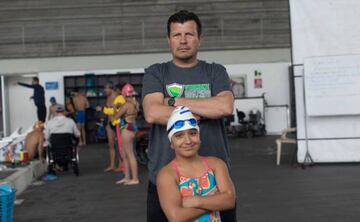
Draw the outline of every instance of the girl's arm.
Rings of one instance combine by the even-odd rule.
[[[209,163],[215,175],[216,184],[219,191],[211,195],[203,196],[187,197],[183,199],[183,207],[193,207],[211,211],[213,210],[220,211],[234,208],[235,204],[236,195],[235,194],[235,189],[232,181],[229,174],[226,164],[221,160],[217,158],[213,157],[207,157]]]
[[[157,177],[157,189],[161,206],[166,216],[170,222],[183,222],[190,221],[195,219],[206,212],[206,210],[193,208],[191,207],[186,208],[182,206],[182,198],[177,184],[176,177],[172,171],[172,168],[164,167],[159,173]]]
[[[85,98],[86,108],[89,108],[90,106],[89,102],[86,96],[83,98]]]
[[[49,113],[48,120],[50,120],[52,116],[52,114],[51,105],[49,108]]]
[[[128,104],[126,103],[122,105],[121,106],[119,111],[116,111],[116,108],[113,109],[115,110],[114,113],[113,118],[116,119],[120,118],[120,117],[126,113],[128,109]]]

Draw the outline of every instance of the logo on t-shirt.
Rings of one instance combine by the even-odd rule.
[[[211,97],[211,92],[209,84],[192,84],[190,85],[185,85],[185,98],[199,99],[200,98],[207,98]]]
[[[170,96],[173,97],[181,97],[183,93],[184,89],[184,86],[180,84],[174,83],[173,84],[167,85],[166,86],[167,91]]]
[[[196,99],[203,98],[207,98],[211,97],[211,93],[210,86],[209,84],[195,84],[183,85],[175,83],[168,85],[166,85],[167,93],[172,97],[181,97],[184,92],[184,97],[187,98]]]

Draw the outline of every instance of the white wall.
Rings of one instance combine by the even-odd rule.
[[[360,50],[360,27],[358,23],[360,18],[359,10],[360,8],[360,4],[359,0],[347,0],[343,1],[335,0],[290,0],[291,25],[293,61],[294,64],[303,64],[306,57],[335,55],[346,54],[358,54]]]
[[[94,73],[95,75],[106,74],[115,74],[118,72],[124,72],[139,73],[144,72],[144,69],[140,69],[138,68],[136,69],[122,69],[100,70],[94,70],[74,71],[70,71],[48,72],[43,72],[39,73],[40,84],[44,86],[45,90],[45,95],[46,105],[49,106],[50,104],[49,99],[53,96],[55,97],[58,103],[63,104],[65,99],[64,96],[65,92],[64,91],[64,76],[70,76],[83,75],[87,73]],[[55,90],[46,90],[45,86],[46,82],[58,82],[59,89]]]
[[[260,96],[265,92],[265,97],[269,105],[289,105],[289,88],[288,67],[291,63],[263,63],[261,64],[249,64],[225,65],[231,78],[246,74],[247,85],[246,89],[248,97],[253,97]],[[43,72],[39,73],[40,82],[43,86],[47,82],[59,82],[59,90],[46,90],[46,97],[47,107],[49,104],[49,97],[54,96],[61,104],[64,100],[64,86],[63,80],[64,76],[78,75],[82,75],[86,73],[107,74],[128,71],[135,73],[143,72],[144,68],[138,68],[134,69],[96,70],[50,72]],[[270,112],[265,123],[267,124],[268,133],[273,134],[279,134],[284,129],[287,124],[288,120],[286,113],[282,112],[282,117],[273,112]],[[257,90],[254,86],[254,70],[262,71],[263,87]],[[274,117],[279,121],[272,121]]]
[[[16,128],[21,127],[25,130],[29,127],[33,125],[37,118],[36,108],[33,101],[29,99],[33,94],[33,89],[24,87],[17,85],[17,82],[31,83],[32,78],[27,78],[19,76],[14,76],[6,78],[9,103],[8,104],[9,116],[10,122],[9,120],[10,132],[14,131]]]
[[[44,87],[46,82],[55,81],[59,83],[59,90],[47,90],[45,95],[47,106],[50,105],[48,101],[51,96],[55,96],[59,102],[64,102],[63,77],[67,75],[81,75],[87,73],[106,74],[126,71],[141,72],[146,67],[154,63],[166,61],[172,59],[170,53],[159,53],[157,54],[112,55],[106,56],[90,56],[68,57],[46,58],[20,59],[14,59],[0,60],[0,74],[8,76],[13,75],[17,76],[28,73],[39,73],[40,82]],[[219,51],[199,52],[199,58],[203,60],[225,64],[231,76],[246,73],[253,74],[254,68],[262,71],[263,75],[264,88],[260,90],[249,88],[248,96],[257,96],[262,94],[262,92],[267,92],[266,98],[270,104],[288,104],[288,98],[281,93],[289,94],[286,90],[288,83],[283,74],[278,74],[288,69],[284,65],[290,62],[290,49],[260,49],[258,50],[235,50]],[[9,114],[12,112],[16,113],[17,108],[12,108],[10,112],[6,114],[7,118],[11,124],[11,129],[19,123],[15,114]],[[280,87],[275,87],[269,83],[273,78],[282,81],[285,85],[280,84]],[[8,98],[8,106],[18,99],[16,94],[11,94]],[[33,121],[33,115],[28,115],[22,122],[27,123]],[[250,76],[248,79],[248,86],[252,85]],[[29,97],[33,91],[28,90]],[[258,63],[252,65],[243,63]],[[272,78],[267,75],[276,75]],[[280,99],[274,98],[281,95]],[[32,103],[30,107],[35,108]]]
[[[247,93],[247,97],[255,97],[260,96],[265,92],[265,98],[269,105],[282,105],[289,104],[290,99],[289,95],[289,79],[288,68],[292,63],[284,62],[286,63],[268,63],[248,64],[226,65],[227,70],[231,78],[239,76],[246,75],[247,85],[246,89]],[[254,82],[255,77],[254,73],[256,69],[262,73],[262,88],[254,88]]]
[[[288,69],[291,64],[287,62],[281,63],[270,63],[248,64],[226,65],[227,70],[231,78],[246,75],[246,97],[255,97],[262,96],[265,92],[265,98],[268,105],[285,105],[290,106],[289,74]],[[283,129],[288,127],[289,120],[288,113],[282,109],[278,108],[280,113],[275,112],[274,108],[265,108],[265,123],[268,134],[280,134]],[[262,80],[262,88],[255,88],[254,82],[255,78],[255,70],[260,71]]]
[[[304,162],[306,151],[310,154],[314,162],[345,162],[360,161],[360,138],[358,133],[360,129],[359,121],[360,115],[326,116],[310,116],[306,113],[309,107],[305,106],[307,98],[306,85],[304,88],[304,70],[310,67],[304,67],[304,63],[307,59],[322,56],[327,56],[353,54],[360,54],[360,47],[359,43],[360,29],[358,23],[360,16],[357,12],[360,6],[360,2],[356,0],[339,1],[335,0],[290,0],[291,28],[293,61],[294,65],[295,85],[297,131],[298,147],[298,162]],[[355,61],[351,66],[357,66]],[[328,72],[332,72],[331,68]]]
[[[132,69],[135,67],[147,67],[151,64],[171,60],[171,53],[149,53],[147,54],[116,55],[98,56],[88,56],[66,57],[44,58],[18,59],[12,59],[0,60],[0,74],[16,74],[33,73],[58,71],[93,70],[118,69]],[[216,62],[222,64],[235,64],[258,63],[265,63],[290,62],[290,50],[282,48],[283,49],[268,49],[246,50],[207,51],[199,51],[199,58],[211,62]]]
[[[233,64],[225,65],[231,78],[246,75],[246,93],[248,97],[252,97],[261,96],[264,92],[268,105],[289,105],[289,88],[288,69],[289,63],[262,63],[260,64]],[[82,75],[86,73],[105,74],[129,71],[134,73],[143,72],[144,68],[137,68],[135,69],[122,69],[100,70],[69,71],[49,72],[40,72],[39,74],[40,84],[44,86],[46,82],[58,82],[59,86],[57,90],[45,90],[46,105],[49,106],[49,98],[54,96],[60,104],[64,102],[64,84],[63,82],[64,76],[78,75]],[[282,114],[274,112],[268,112],[265,110],[266,117],[265,122],[269,134],[278,134],[287,126],[288,118],[287,113],[282,111]],[[20,111],[11,101],[18,97],[18,94],[14,93],[13,86],[9,87],[11,93],[9,94],[10,104],[10,129],[13,130],[19,125],[19,120],[17,116],[21,115]],[[254,74],[255,70],[261,71],[263,84],[262,88],[258,89],[254,87]],[[26,118],[26,120],[22,119],[21,122],[28,123],[34,121],[35,114],[33,115],[23,115],[22,118]],[[22,97],[21,103],[31,103],[28,106],[35,110],[34,104]],[[25,88],[19,88],[23,91],[25,90],[30,97],[33,91]],[[11,77],[14,82],[16,78]],[[273,121],[275,119],[278,121]]]

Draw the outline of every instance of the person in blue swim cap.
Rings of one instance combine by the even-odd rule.
[[[51,97],[49,100],[50,104],[49,109],[49,113],[48,120],[52,119],[55,115],[56,111],[55,109],[57,105],[57,102],[55,97]]]

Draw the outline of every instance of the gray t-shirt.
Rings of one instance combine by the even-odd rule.
[[[230,91],[230,80],[225,68],[221,65],[214,63],[210,64],[200,60],[196,66],[189,68],[181,68],[176,66],[171,62],[159,64],[155,64],[146,69],[143,81],[142,97],[144,98],[147,94],[158,92],[163,93],[165,97],[205,98],[214,96],[223,91]],[[225,161],[228,165],[230,164],[228,143],[223,121],[223,119],[213,120],[205,119],[200,121],[201,147],[199,151],[200,155],[207,156],[215,156]],[[152,183],[156,184],[156,176],[160,169],[171,161],[174,157],[174,153],[167,136],[166,125],[152,124],[150,134],[148,152],[149,162],[148,166],[149,172],[149,178]]]

